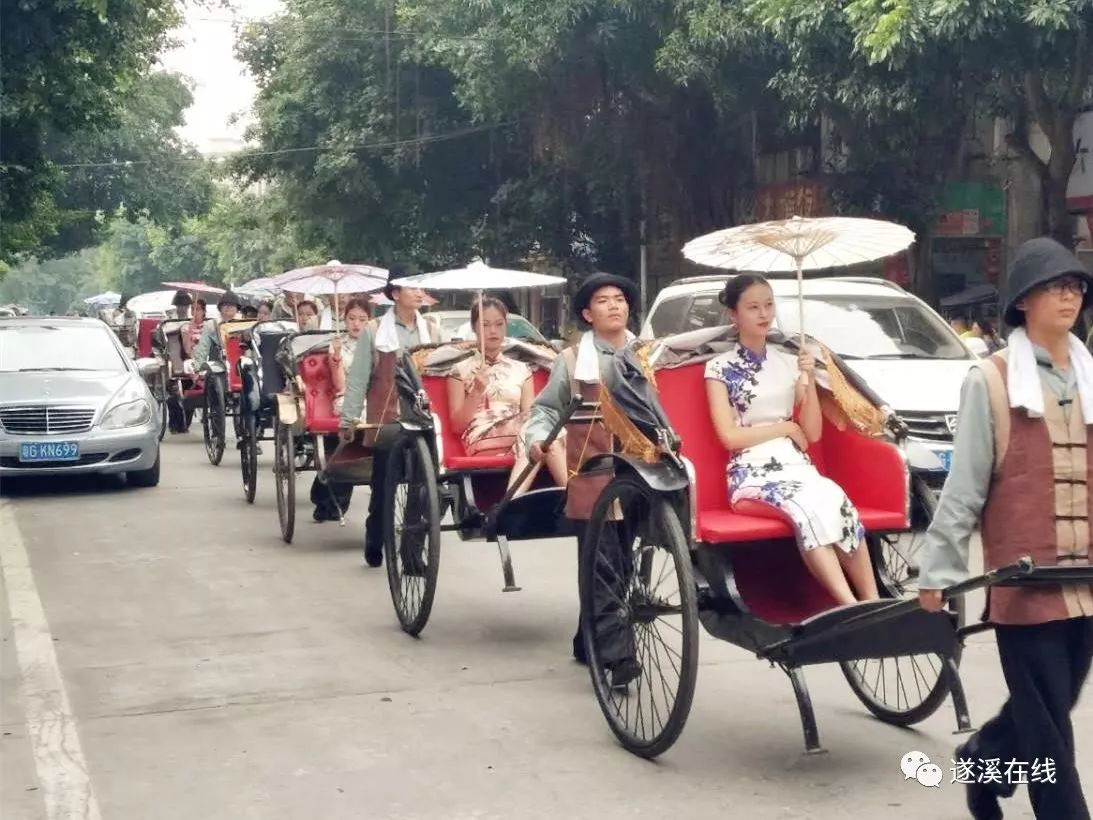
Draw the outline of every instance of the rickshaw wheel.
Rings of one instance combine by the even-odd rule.
[[[239,449],[244,492],[247,503],[252,504],[256,495],[257,477],[257,433],[254,415],[249,412],[241,412],[242,416],[241,422],[242,432],[239,442]]]
[[[580,558],[580,582],[582,629],[591,678],[599,705],[613,733],[629,752],[652,759],[670,748],[681,734],[690,710],[696,686],[699,638],[696,589],[689,547],[676,512],[668,500],[632,476],[616,477],[600,495],[588,526],[585,550]],[[609,520],[609,513],[618,503],[623,520]],[[609,527],[616,536],[604,539]]]
[[[218,466],[222,459],[226,443],[226,407],[223,386],[218,376],[210,374],[206,378],[204,393],[205,405],[202,419],[204,442],[208,459],[213,466]]]
[[[950,691],[950,682],[944,671],[943,659],[934,653],[841,661],[840,666],[852,691],[869,711],[882,721],[893,725],[908,726],[922,721],[934,713],[944,702]],[[891,566],[881,557],[887,555],[884,539],[867,536],[871,554],[878,567],[880,579],[895,598],[917,596],[917,584],[892,582],[887,576]],[[964,596],[949,601],[948,609],[957,629],[965,625]],[[962,646],[957,642],[953,659],[959,666]]]
[[[440,552],[440,507],[435,466],[428,446],[421,435],[409,434],[399,438],[390,449],[384,490],[384,555],[393,604],[402,629],[410,635],[417,636],[427,623],[433,603],[437,584]]]
[[[274,470],[275,476],[277,505],[282,537],[286,543],[291,543],[294,532],[295,506],[295,441],[291,426],[276,420],[275,425],[275,465]]]

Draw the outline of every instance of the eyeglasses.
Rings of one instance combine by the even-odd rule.
[[[1088,284],[1085,280],[1067,276],[1051,281],[1044,286],[1045,290],[1054,295],[1062,295],[1067,293],[1081,296],[1085,295],[1088,289]]]

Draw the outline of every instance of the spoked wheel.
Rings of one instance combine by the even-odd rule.
[[[411,635],[417,636],[427,623],[435,595],[439,567],[441,518],[435,467],[429,448],[422,435],[403,435],[392,447],[389,455],[384,491],[384,554],[393,604],[402,629]]]
[[[840,662],[840,666],[853,692],[872,714],[884,722],[895,725],[908,726],[918,723],[930,716],[941,706],[950,692],[950,679],[944,672],[944,659],[936,654],[919,654],[892,657],[860,659]],[[896,597],[918,596],[917,572],[899,582],[890,581],[889,590]],[[875,561],[886,561],[891,555],[891,543],[882,538],[869,538],[871,553]],[[965,625],[965,604],[962,596],[948,602],[949,611],[957,628]],[[953,659],[955,664],[959,665],[962,647],[957,643]],[[892,564],[884,563],[881,568],[891,571]],[[881,572],[882,581],[889,582]]]
[[[937,502],[936,494],[921,475],[914,475],[911,479],[910,517],[911,529],[907,532],[881,537],[879,558],[881,567],[893,594],[901,598],[912,592],[917,593],[917,581],[923,546],[927,531],[935,513]]]
[[[204,393],[204,410],[202,420],[204,442],[208,458],[211,464],[215,466],[219,465],[222,459],[226,443],[226,408],[224,391],[221,379],[217,375],[209,374],[206,379]]]
[[[241,436],[239,440],[239,449],[244,492],[247,503],[253,503],[256,494],[257,478],[257,441],[258,437],[255,418],[252,413],[243,411],[241,415]]]
[[[697,596],[689,548],[676,512],[666,498],[654,492],[632,476],[621,476],[612,481],[600,496],[590,520],[580,562],[582,628],[593,686],[602,711],[614,734],[628,751],[646,758],[654,758],[672,746],[683,729],[691,707],[697,678],[698,642]]]
[[[284,424],[278,420],[275,424],[274,442],[275,452],[275,463],[274,467],[277,505],[282,537],[286,543],[291,543],[294,532],[295,508],[295,439],[291,426]]]

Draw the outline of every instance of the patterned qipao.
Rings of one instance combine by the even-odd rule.
[[[523,384],[532,377],[530,369],[526,364],[501,354],[495,360],[487,362],[479,352],[475,355],[459,363],[453,375],[461,382],[468,393],[473,386],[475,374],[484,368],[486,383],[485,392],[462,438],[465,452],[469,455],[510,452],[515,448],[517,435],[527,416],[521,410]]]
[[[857,548],[864,534],[857,512],[841,488],[818,472],[807,455],[788,437],[780,437],[733,453],[727,467],[729,498],[734,506],[745,500],[758,501],[776,508],[791,521],[802,549],[809,550],[831,544],[848,553]],[[739,343],[735,348],[709,361],[704,378],[724,383],[738,424],[744,427],[757,427],[781,423],[792,418],[799,372],[796,357],[784,351],[768,347],[765,354],[757,354]]]

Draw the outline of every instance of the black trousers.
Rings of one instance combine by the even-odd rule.
[[[370,490],[369,508],[365,526],[365,546],[370,546],[377,551],[382,549],[383,537],[383,523],[384,515],[383,498],[385,486],[388,451],[384,450],[376,453],[373,463],[373,469]]]
[[[587,521],[574,521],[578,534],[578,567],[582,566],[587,552],[594,549],[597,553],[594,577],[590,596],[580,589],[581,611],[574,643],[581,641],[586,602],[593,606],[590,615],[601,660],[607,664],[635,657],[633,633],[630,625],[623,615],[633,568],[633,558],[626,532],[626,522],[605,522],[599,544],[587,543]]]
[[[333,504],[335,499],[343,514],[348,510],[354,488],[353,484],[329,482],[324,486],[316,474],[311,486],[310,499],[320,516],[337,521],[338,511]],[[337,435],[324,436],[323,445],[328,455],[333,453],[337,445]]]
[[[1054,784],[1030,771],[1028,789],[1035,816],[1040,820],[1089,820],[1090,816],[1076,769],[1074,738],[1070,714],[1078,699],[1093,660],[1093,616],[1026,626],[996,626],[996,636],[1002,669],[1011,695],[997,716],[982,726],[975,737],[975,755],[985,760],[998,757],[1004,765],[1014,759],[1032,766],[1034,761],[1054,760]],[[1007,797],[1015,791],[1016,784],[1003,784],[998,793]]]

